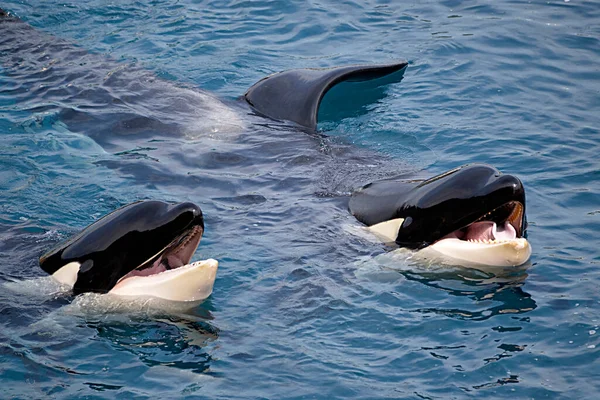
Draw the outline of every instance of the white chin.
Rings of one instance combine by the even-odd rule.
[[[218,266],[218,262],[212,259],[198,261],[175,269],[165,271],[158,274],[147,276],[134,276],[126,278],[118,282],[109,293],[121,296],[141,296],[154,297],[172,301],[180,301],[185,302],[202,300],[208,297],[212,292],[216,276]]]
[[[443,239],[417,252],[422,256],[455,265],[472,266],[482,270],[482,267],[508,267],[521,265],[528,261],[532,251],[529,242],[524,238],[520,238],[504,240],[484,242],[474,242],[461,240],[453,238]]]

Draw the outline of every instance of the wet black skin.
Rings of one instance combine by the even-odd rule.
[[[74,295],[85,292],[94,292],[105,293],[112,289],[119,279],[154,257],[173,242],[184,236],[196,227],[200,227],[202,232],[204,228],[203,217],[200,208],[192,203],[169,204],[159,201],[143,201],[127,205],[98,220],[73,237],[61,243],[41,257],[39,261],[41,268],[51,275],[65,265],[75,261],[82,264],[73,290]]]
[[[350,212],[360,221],[369,226],[392,219],[405,218],[395,242],[400,246],[416,249],[425,247],[447,235],[478,220],[490,211],[497,210],[487,218],[498,222],[504,222],[510,211],[500,207],[514,200],[524,206],[521,221],[521,229],[517,229],[517,236],[522,237],[526,228],[525,209],[525,191],[521,182],[516,176],[501,174],[496,168],[482,164],[470,164],[452,170],[423,181],[407,179],[403,177],[371,183],[352,194],[349,204]]]

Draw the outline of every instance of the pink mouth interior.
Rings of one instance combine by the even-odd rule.
[[[133,270],[121,278],[121,280],[132,277],[141,277],[154,275],[181,267],[189,263],[199,244],[202,234],[202,228],[196,226],[189,232],[177,240],[151,263],[146,264],[138,268]]]
[[[162,272],[180,267],[189,263],[190,260],[184,261],[176,255],[171,255],[164,257],[160,257],[154,261],[151,265],[141,270],[135,269],[126,275],[121,279],[123,279],[135,276],[140,276],[140,277],[153,275],[158,274]]]
[[[507,221],[500,225],[497,224],[491,221],[482,221],[480,222],[476,222],[462,229],[453,232],[441,239],[457,238],[464,241],[472,240],[509,240],[517,238],[517,232],[510,222]]]

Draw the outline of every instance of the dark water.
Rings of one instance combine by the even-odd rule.
[[[600,8],[597,2],[573,1],[537,2],[240,2],[22,2],[2,1],[0,7],[13,12],[40,31],[77,46],[86,63],[64,64],[65,55],[41,54],[34,65],[0,68],[0,283],[0,380],[3,398],[385,398],[596,398],[599,389],[600,315],[598,234],[600,230],[600,68]],[[343,195],[353,188],[395,172],[422,171],[430,175],[469,162],[485,162],[520,177],[526,186],[532,258],[526,269],[498,276],[469,269],[418,265],[405,253],[393,255],[355,233],[359,227],[346,212]],[[206,215],[206,233],[195,258],[214,257],[221,262],[213,295],[194,310],[158,310],[143,303],[122,305],[89,295],[73,299],[44,279],[36,260],[45,249],[122,204],[148,198],[199,203]],[[284,69],[399,60],[411,62],[401,83],[387,86],[387,97],[349,116],[320,124],[326,138],[287,129],[255,125],[251,119],[236,120],[235,98],[261,77]],[[160,87],[206,88],[235,109],[232,115],[220,109],[209,119],[189,96],[183,101],[138,89],[134,81],[156,80]],[[105,79],[114,79],[102,92],[97,85]],[[75,75],[53,74],[62,67]]]

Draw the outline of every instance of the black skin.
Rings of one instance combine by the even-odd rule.
[[[521,181],[515,176],[501,174],[496,168],[482,164],[470,164],[444,173],[423,181],[412,180],[402,177],[395,179],[374,182],[353,193],[349,203],[349,210],[358,220],[369,226],[392,219],[405,218],[395,242],[400,246],[416,249],[426,247],[445,236],[474,222],[486,214],[511,201],[515,201],[523,204],[522,229],[517,231],[517,236],[522,237],[526,226],[525,213],[525,192]],[[501,222],[506,219],[508,212],[497,211],[490,217],[496,222]]]
[[[401,80],[408,63],[404,61],[399,61],[391,64],[371,65],[355,65],[324,69],[298,69],[281,72],[265,78],[253,85],[243,97],[250,106],[259,114],[277,120],[288,120],[296,123],[301,127],[307,128],[312,131],[317,130],[317,119],[321,102],[328,91],[338,84],[345,82],[364,82],[371,81],[370,86],[392,82]]]
[[[75,295],[85,292],[105,293],[111,290],[119,279],[155,256],[175,240],[189,232],[195,227],[204,228],[203,216],[199,207],[192,203],[169,204],[159,201],[143,201],[127,205],[98,220],[73,237],[61,243],[41,257],[39,261],[41,268],[51,275],[70,262],[82,263],[73,291]]]

